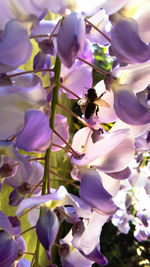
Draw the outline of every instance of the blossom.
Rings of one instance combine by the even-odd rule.
[[[83,17],[78,13],[74,12],[73,12],[63,20],[59,30],[57,38],[57,42],[58,54],[64,65],[69,68],[73,65],[75,58],[81,54],[83,50],[84,46],[85,38],[85,25]]]
[[[91,137],[92,131],[87,128],[83,128],[76,133],[73,140],[73,148],[80,153],[84,155],[80,158],[71,157],[71,162],[79,166],[83,166],[89,164],[92,166],[97,166],[101,170],[105,172],[113,172],[123,170],[128,164],[134,155],[134,149],[132,136],[130,131],[126,129],[117,130],[110,133],[106,133],[102,136],[101,136],[100,140],[95,143],[94,144]],[[81,137],[84,136],[84,139]],[[117,153],[120,152],[120,154]]]
[[[42,86],[40,78],[32,74],[27,74],[29,75],[24,75],[21,77],[14,77],[9,85],[5,85],[0,88],[0,115],[1,121],[0,140],[4,140],[14,135],[23,127],[24,123],[24,112],[30,109],[38,108],[44,105],[46,101],[46,95],[44,90]]]
[[[13,263],[18,259],[19,251],[22,252],[23,252],[26,250],[25,243],[23,239],[20,235],[21,231],[20,222],[17,217],[10,216],[8,217],[2,212],[0,210],[0,227],[4,230],[0,230],[0,266],[9,266]]]
[[[47,202],[51,200],[55,200],[58,201],[59,199],[58,205],[72,205],[76,211],[79,217],[82,216],[89,217],[91,213],[91,207],[84,201],[78,197],[72,194],[68,193],[64,186],[60,186],[57,190],[54,189],[51,194],[40,196],[36,196],[25,199],[20,203],[16,213],[17,216],[21,214],[24,209],[39,205],[43,203]],[[57,203],[56,201],[56,205],[57,207]],[[59,200],[63,200],[61,201]]]
[[[131,170],[131,174],[128,181],[122,181],[121,184],[120,189],[116,196],[115,196],[114,200],[116,204],[119,208],[116,213],[116,214],[113,215],[112,222],[114,225],[118,227],[119,232],[127,234],[130,229],[129,222],[129,220],[133,222],[135,226],[134,235],[136,239],[140,242],[147,240],[148,236],[150,235],[149,230],[149,222],[150,224],[149,215],[149,203],[150,199],[147,191],[146,191],[148,179],[149,171],[148,167],[140,168],[140,172],[138,172],[136,168],[134,170],[133,167],[137,165],[137,161],[132,161]]]
[[[49,126],[49,121],[46,115],[40,111],[36,110],[28,110],[25,115],[25,124],[23,129],[19,132],[17,134],[16,146],[19,148],[24,150],[28,152],[35,151],[41,151],[41,152],[46,150],[50,144],[51,140],[50,139],[52,132],[52,131]]]
[[[150,50],[149,46],[144,43],[140,38],[138,34],[138,26],[136,22],[132,19],[128,18],[129,19],[120,19],[114,26],[111,31],[111,41],[112,49],[117,58],[121,63],[128,64],[140,63],[145,62],[150,59]],[[127,40],[126,35],[123,33],[126,32],[128,38]]]
[[[58,234],[59,226],[59,222],[57,217],[55,213],[51,212],[49,208],[48,210],[46,207],[43,207],[41,213],[41,215],[38,220],[36,226],[36,231],[38,238],[46,250],[49,251],[51,248],[56,238],[57,232]]]
[[[20,267],[34,265],[43,266],[39,258],[41,251],[38,251],[40,241],[49,259],[49,266],[56,266],[53,262],[53,245],[59,246],[58,253],[63,267],[69,266],[90,267],[94,263],[105,265],[109,262],[102,253],[100,238],[103,225],[110,220],[117,226],[119,232],[127,233],[130,229],[130,220],[135,225],[134,236],[139,242],[145,240],[150,236],[149,195],[150,190],[149,173],[150,123],[150,110],[149,66],[150,58],[148,12],[150,6],[148,0],[129,3],[128,0],[107,1],[94,0],[90,2],[75,0],[42,0],[38,1],[0,0],[1,6],[0,15],[0,119],[1,123],[0,134],[0,189],[4,190],[8,187],[11,192],[5,196],[12,210],[16,206],[16,216],[7,216],[0,210],[0,266],[13,266]],[[23,235],[34,229],[37,236],[37,246],[34,241],[32,245],[33,250],[29,251],[28,242],[25,243],[21,235],[21,226],[19,218],[28,213],[28,220],[32,227],[22,231]],[[69,109],[77,100],[83,112],[82,118]],[[65,111],[79,119],[79,123],[68,124]],[[32,264],[22,257],[26,250],[26,243],[28,253],[33,255]],[[67,227],[65,234],[60,231],[65,223]],[[143,8],[141,13],[147,15],[143,17],[139,13],[139,5]],[[134,12],[127,15],[130,7],[134,7]],[[24,229],[25,222],[24,217],[21,221]],[[42,80],[38,77],[43,69]],[[49,17],[58,17],[54,20],[49,20]],[[90,96],[90,92],[94,92],[94,97]],[[99,56],[98,51],[104,51]],[[51,74],[43,77],[47,72]],[[24,65],[28,61],[30,65]]]
[[[31,55],[32,51],[32,45],[30,41],[28,36],[28,32],[22,23],[16,20],[10,20],[6,25],[5,29],[2,35],[0,42],[0,48],[1,52],[0,59],[0,72],[7,72],[17,68],[19,66],[23,64],[28,60]]]
[[[44,171],[42,165],[37,161],[33,161],[31,160],[33,159],[28,156],[25,157],[20,154],[18,160],[18,166],[16,166],[16,170],[14,174],[7,178],[9,176],[4,176],[6,177],[5,182],[9,185],[15,189],[10,193],[9,198],[9,204],[13,206],[18,206],[19,202],[25,197],[25,194],[27,194],[31,192],[36,184],[38,184],[42,179]],[[36,194],[40,191],[40,187],[38,187],[34,192],[34,194]]]
[[[90,67],[77,61],[76,61],[71,68],[68,69],[67,67],[63,66],[62,65],[61,72],[62,86],[66,87],[67,88],[74,93],[80,98],[84,98],[87,91],[87,88],[92,86],[92,71]],[[66,93],[68,98],[75,99],[75,96],[69,92],[64,90],[60,85],[60,90],[62,90]]]
[[[114,108],[117,115],[121,120],[128,124],[135,125],[139,125],[148,124],[150,121],[150,113],[148,108],[139,101],[138,100],[130,87],[130,85],[124,84],[119,84],[118,81],[114,81],[113,83],[112,81],[111,87],[114,93]]]

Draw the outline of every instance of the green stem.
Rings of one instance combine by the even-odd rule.
[[[40,243],[38,237],[37,240],[36,248],[35,252],[35,256],[32,257],[35,257],[35,261],[33,258],[34,264],[33,266],[33,262],[31,262],[31,266],[38,267],[39,265],[39,261],[38,263],[39,257]]]
[[[56,109],[58,102],[58,93],[60,85],[60,78],[61,66],[61,62],[58,56],[57,54],[54,69],[54,81],[55,87],[53,87],[53,92],[51,106],[51,116],[49,121],[50,127],[54,132],[55,129],[55,119]],[[52,133],[51,140],[51,144],[47,151],[47,155],[48,159],[47,158],[48,165],[46,171],[47,169],[47,193],[50,193],[50,170],[49,168],[50,156],[53,140],[53,135]]]
[[[54,84],[56,85],[53,89],[53,95],[51,105],[51,109],[50,126],[53,131],[55,127],[54,128],[55,115],[56,111],[56,107],[58,103],[58,94],[60,83],[60,78],[61,64],[60,60],[57,54],[54,70]]]
[[[53,69],[47,68],[43,69],[35,70],[31,70],[22,72],[15,73],[7,76],[10,78],[11,78],[22,75],[26,74],[35,73],[36,75],[36,73],[45,71],[48,72],[53,72]]]
[[[31,230],[35,229],[36,228],[36,224],[35,226],[31,227],[24,231],[18,236],[17,237],[17,238],[22,235],[26,233]]]
[[[45,158],[44,173],[43,180],[42,191],[42,195],[45,195],[46,194],[47,184],[47,171],[49,168],[49,159],[50,149],[49,147],[46,151]]]
[[[60,84],[60,79],[61,63],[59,58],[57,54],[54,69],[54,82],[55,86],[53,89],[53,95],[51,105],[51,116],[49,122],[51,129],[54,130],[55,117],[56,111],[56,107],[58,103],[58,92]],[[45,195],[46,193],[50,193],[49,190],[50,186],[49,181],[49,167],[50,155],[52,144],[52,142],[49,148],[47,150],[45,156],[44,174],[43,179],[42,191],[42,195]],[[35,258],[34,267],[38,267],[39,263],[39,255],[40,243],[38,239],[37,238],[36,253]],[[40,211],[40,217],[41,215],[41,209]],[[51,137],[51,142],[52,140],[52,138]]]

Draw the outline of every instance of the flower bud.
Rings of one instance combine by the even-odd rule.
[[[81,54],[83,50],[84,46],[85,38],[85,25],[83,17],[78,13],[74,12],[71,13],[71,14],[64,19],[60,27],[60,29],[57,38],[58,54],[61,60],[65,66],[69,68],[73,65],[75,58]]]

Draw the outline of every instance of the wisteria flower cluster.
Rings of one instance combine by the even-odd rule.
[[[146,241],[150,234],[150,230],[149,226],[150,222],[150,194],[149,189],[150,191],[150,183],[149,178],[150,168],[149,164],[146,166],[140,169],[135,161],[133,161],[132,166],[132,172],[128,180],[124,180],[121,182],[120,189],[116,196],[115,195],[114,201],[119,208],[114,216],[113,214],[112,223],[117,226],[120,233],[128,233],[130,229],[130,223],[131,221],[135,228],[134,233],[135,238],[140,242]]]
[[[100,237],[103,225],[112,218],[113,223],[118,226],[120,232],[128,233],[130,220],[136,224],[135,236],[139,241],[144,240],[150,235],[149,200],[150,185],[148,177],[149,167],[148,163],[150,143],[150,89],[149,85],[150,71],[150,33],[149,18],[150,4],[148,0],[131,1],[127,0],[84,1],[80,0],[38,0],[0,0],[0,119],[1,123],[0,132],[0,188],[1,192],[7,188],[11,189],[8,198],[9,205],[15,213],[9,214],[1,208],[0,215],[0,267],[20,267],[57,266],[54,255],[56,250],[62,267],[90,267],[94,263],[101,265],[107,265],[108,261],[100,250]],[[32,251],[28,251],[24,236],[28,231],[34,232],[34,246]],[[76,113],[65,104],[76,102],[81,111],[82,115]],[[70,115],[78,120],[73,135],[71,131],[73,125],[66,120]],[[95,47],[105,51],[106,67],[98,52],[96,54]],[[43,246],[47,263],[43,265],[40,252]],[[31,227],[23,231],[24,222],[27,217]],[[69,227],[67,233],[61,234],[61,230],[65,222]],[[29,61],[32,62],[32,69],[25,70]],[[31,255],[31,262],[23,256]],[[131,212],[130,206],[134,207],[135,213]],[[130,164],[135,160],[137,165]],[[63,101],[63,95],[67,101]],[[55,167],[53,160],[55,156]],[[63,170],[59,171],[61,165]]]

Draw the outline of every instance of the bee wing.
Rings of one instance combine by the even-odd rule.
[[[77,103],[79,103],[77,104],[81,106],[86,105],[87,101],[87,98],[83,98],[79,100],[78,101]]]
[[[101,106],[101,107],[110,108],[110,106],[105,100],[99,99],[98,100],[93,103],[95,103]]]

